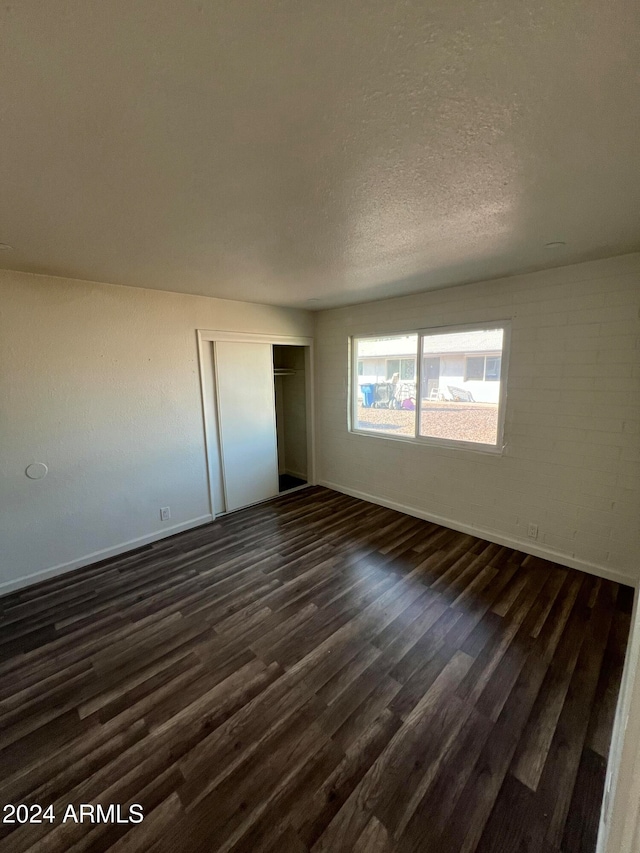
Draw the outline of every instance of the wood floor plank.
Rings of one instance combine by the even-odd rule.
[[[294,810],[291,820],[300,837],[309,848],[314,845],[355,789],[365,774],[384,749],[400,727],[400,721],[390,711],[384,710],[371,723],[359,726],[359,736],[345,746],[344,758],[337,767],[322,784],[305,811]]]
[[[457,653],[440,674],[367,773],[314,847],[314,851],[326,851],[338,849],[351,849],[374,813],[382,818],[386,823],[392,814],[396,814],[399,801],[406,799],[407,781],[412,777],[417,783],[430,768],[416,762],[415,751],[426,738],[427,732],[446,716],[443,728],[449,736],[455,736],[455,725],[464,723],[464,710],[461,701],[456,702],[454,695],[455,687],[469,669],[470,661],[463,653]],[[437,739],[431,746],[437,751],[441,744]]]
[[[513,761],[512,772],[523,784],[536,791],[563,706],[569,686],[586,633],[587,623],[585,608],[574,607],[571,619],[561,637],[528,721],[519,743],[517,752]],[[583,599],[591,594],[587,586],[583,586]]]
[[[612,601],[615,585],[606,584],[600,587],[598,603],[594,607],[589,631],[582,646],[552,741],[537,792],[543,811],[549,818],[545,838],[552,845],[560,846],[582,753],[609,630],[614,611]]]
[[[597,835],[599,826],[599,806],[602,800],[606,774],[606,762],[604,758],[587,748],[583,750],[574,788],[571,806],[568,812],[562,844],[563,853],[580,853],[584,850],[592,850],[596,848]]]
[[[0,825],[1,853],[125,853],[129,851],[233,853],[427,853],[511,853],[593,853],[634,593],[628,588],[326,489],[315,486],[229,515],[212,523],[0,598],[0,750],[2,803],[55,805],[55,823]],[[61,821],[67,804],[93,806],[142,804],[143,823]]]
[[[402,848],[405,853],[419,853],[423,850],[437,849],[451,814],[465,786],[488,737],[492,727],[491,721],[473,710],[444,755],[436,772],[410,816],[404,820],[401,828]]]
[[[476,853],[531,853],[541,853],[544,849],[544,826],[538,820],[532,820],[532,814],[536,815],[535,796],[532,791],[513,776],[508,774],[500,790],[488,821],[481,836]]]
[[[354,849],[354,853],[393,853],[394,847],[388,832],[384,825],[374,816],[367,825],[359,838],[356,842]]]

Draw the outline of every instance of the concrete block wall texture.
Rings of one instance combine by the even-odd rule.
[[[132,548],[210,519],[196,329],[209,329],[305,337],[312,333],[312,315],[303,311],[157,291],[1,271],[0,282],[0,593]],[[50,469],[44,480],[29,480],[24,471],[32,462],[44,462]],[[160,507],[171,507],[171,521],[160,521]]]
[[[640,253],[322,312],[315,314],[318,478],[323,483],[500,542],[605,576],[636,583],[640,574]],[[393,441],[380,437],[351,434],[348,430],[348,337],[497,320],[512,320],[505,426],[505,447],[502,455]],[[539,526],[537,541],[526,537],[529,522]]]

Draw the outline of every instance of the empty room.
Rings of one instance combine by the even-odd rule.
[[[640,10],[628,2],[300,2],[289,0],[23,0],[2,6],[0,209],[0,853],[640,853],[640,340]]]

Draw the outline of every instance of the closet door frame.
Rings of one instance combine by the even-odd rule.
[[[203,432],[205,450],[207,482],[211,515],[215,517],[224,513],[215,510],[216,503],[220,506],[220,499],[216,500],[214,489],[219,488],[219,471],[221,466],[217,400],[216,396],[215,361],[212,355],[212,344],[218,341],[245,343],[250,342],[283,345],[301,346],[305,348],[305,380],[307,436],[308,482],[312,486],[316,481],[314,394],[314,363],[313,338],[307,337],[244,333],[231,331],[198,329],[197,334],[197,342],[200,380]]]

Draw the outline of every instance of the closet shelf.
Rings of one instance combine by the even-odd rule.
[[[274,368],[274,376],[287,376],[296,375],[300,372],[293,369],[283,368]]]

